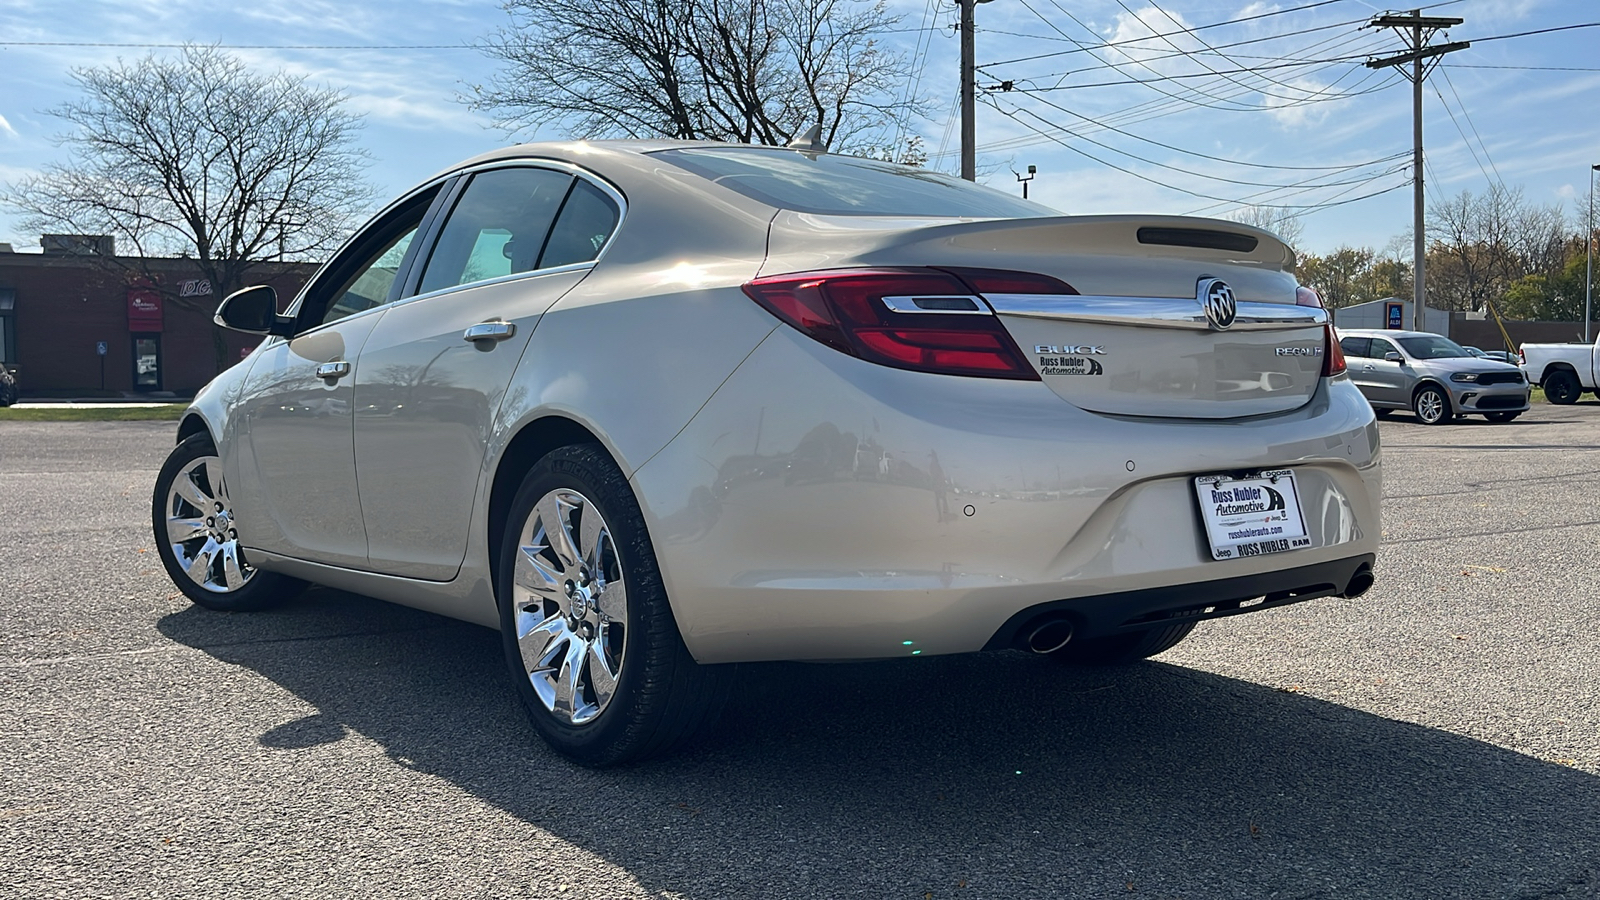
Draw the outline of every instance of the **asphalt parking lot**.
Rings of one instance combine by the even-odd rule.
[[[699,752],[625,771],[591,772],[565,764],[537,742],[505,680],[493,632],[326,589],[273,613],[221,615],[189,607],[162,574],[148,534],[148,494],[174,423],[0,423],[0,895],[17,897],[1030,898],[1594,898],[1600,893],[1600,411],[1592,399],[1573,408],[1542,405],[1513,424],[1424,427],[1402,414],[1382,424],[1386,456],[1385,541],[1376,589],[1358,601],[1324,600],[1203,625],[1189,641],[1151,663],[1114,670],[1072,670],[1023,654],[913,659],[871,665],[748,665],[726,720]]]

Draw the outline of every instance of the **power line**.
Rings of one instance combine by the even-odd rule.
[[[1486,145],[1471,118],[1466,105],[1461,99],[1458,92],[1443,65],[1439,65],[1438,71],[1444,78],[1446,83],[1450,88],[1462,113],[1477,140],[1485,159],[1489,161],[1490,168],[1495,172],[1495,178],[1504,189],[1504,181],[1490,155]]]
[[[1589,72],[1600,71],[1600,67],[1573,67],[1539,66],[1490,65],[1481,64],[1452,64],[1452,68],[1518,70],[1533,71],[1582,71]]]
[[[1482,38],[1474,38],[1472,42],[1476,43],[1564,31],[1596,27],[1600,27],[1600,22],[1585,23],[1561,26]]]
[[[1369,54],[1364,53],[1332,58],[1289,62],[1246,68],[1213,72],[1191,73],[1167,75],[1152,79],[1132,79],[1124,81],[1102,82],[1041,88],[1036,88],[1035,91],[1060,90],[1072,90],[1095,87],[1107,87],[1140,84],[1145,85],[1190,78],[1205,78],[1226,73],[1232,74],[1300,67],[1330,63],[1352,62],[1366,59]]]
[[[1473,146],[1442,93],[1438,88],[1436,84],[1432,84],[1435,92],[1461,137],[1469,152],[1488,183],[1493,186],[1495,180],[1491,178],[1483,163],[1479,158],[1477,151]]]
[[[476,46],[467,44],[453,45],[252,45],[206,44],[197,42],[175,43],[62,42],[26,41],[0,41],[0,46],[33,47],[66,47],[160,49],[182,49],[192,47],[205,47],[234,50],[441,50],[477,50]]]
[[[1254,168],[1294,171],[1342,171],[1387,162],[1405,155],[1400,152],[1391,156],[1356,164],[1325,166],[1292,166],[1257,163],[1214,156],[1144,137],[1129,131],[1099,121],[1054,103],[1045,98],[1033,97],[1039,102],[1101,128],[1165,149],[1213,161]],[[1067,133],[1080,136],[1068,129],[1063,128]],[[1025,95],[1032,96],[1030,92],[1022,91]]]
[[[1158,186],[1203,199],[1218,201],[1224,203],[1239,203],[1233,199],[1206,194],[1169,184],[1099,158],[1054,136],[1040,131],[1042,135],[1072,151],[1104,166]],[[1319,209],[1354,202],[1387,193],[1408,185],[1406,181],[1362,196],[1339,201],[1331,204],[1305,204],[1301,205],[1266,203],[1256,203],[1251,205],[1283,209]],[[990,101],[991,106],[1024,127],[1038,131],[1034,126],[1017,118],[1015,114]],[[1386,172],[1372,177],[1366,183],[1371,183],[1393,172]]]
[[[1153,35],[1144,37],[1104,43],[1093,46],[1084,46],[1080,44],[1078,48],[1053,53],[1014,59],[991,63],[986,65],[1001,65],[1080,52],[1109,48],[1131,43],[1146,41],[1164,35]],[[1208,29],[1246,22],[1329,5],[1343,0],[1323,0],[1310,4],[1278,10],[1201,26],[1195,30]]]

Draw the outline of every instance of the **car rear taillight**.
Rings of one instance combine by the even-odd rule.
[[[1326,348],[1322,376],[1331,377],[1345,372],[1347,368],[1346,360],[1337,336],[1331,323],[1324,323]]]
[[[1298,286],[1296,290],[1296,305],[1308,307],[1323,308],[1323,304],[1318,294],[1311,288],[1304,286]]]
[[[824,344],[867,361],[914,371],[1021,380],[1041,380],[976,289],[954,274],[969,272],[996,292],[1003,283],[1014,292],[1042,293],[1042,276],[974,270],[941,270],[917,268],[833,269],[758,278],[743,286],[746,294],[788,324]]]

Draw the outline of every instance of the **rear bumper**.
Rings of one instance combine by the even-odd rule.
[[[1043,622],[1062,619],[1071,621],[1073,640],[1090,639],[1178,623],[1231,616],[1329,596],[1361,595],[1370,584],[1355,585],[1358,574],[1371,575],[1376,554],[1364,554],[1344,559],[1276,571],[1195,584],[1169,586],[1045,603],[1017,612],[1000,627],[985,646],[986,651],[1024,647],[1027,633]]]
[[[1268,576],[1256,596],[1328,583],[1342,591],[1357,564],[1377,551],[1381,489],[1378,436],[1371,407],[1345,378],[1325,380],[1305,407],[1284,414],[1218,421],[1121,417],[1089,413],[1062,399],[1043,384],[923,374],[870,365],[780,327],[746,360],[675,439],[632,477],[680,631],[691,654],[706,663],[784,659],[857,659],[980,651],[1017,614],[1042,605],[1134,594],[1194,597],[1195,586]],[[1217,561],[1203,532],[1193,480],[1196,475],[1293,466],[1311,547],[1288,552]],[[1325,565],[1344,580],[1274,574]]]

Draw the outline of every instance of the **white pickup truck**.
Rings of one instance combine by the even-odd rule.
[[[1523,369],[1529,381],[1542,386],[1549,401],[1556,404],[1571,404],[1576,402],[1585,390],[1600,394],[1600,339],[1593,345],[1578,343],[1533,343],[1520,345]]]

